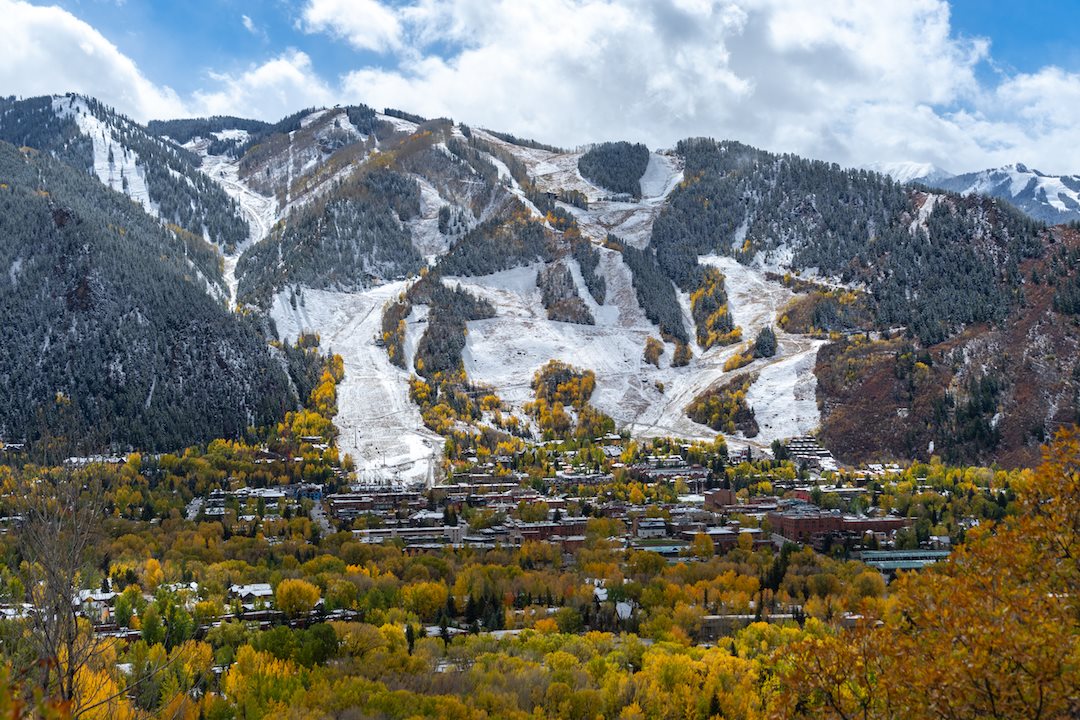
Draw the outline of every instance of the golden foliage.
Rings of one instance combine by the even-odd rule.
[[[747,346],[727,359],[724,364],[723,371],[728,372],[744,367],[754,361],[753,347]]]
[[[289,578],[281,581],[275,589],[274,594],[276,607],[291,617],[303,615],[311,611],[319,601],[321,594],[318,587],[304,580]]]
[[[706,268],[703,273],[702,285],[690,294],[691,312],[697,327],[697,342],[705,350],[717,345],[726,345],[738,342],[741,338],[741,329],[734,325],[727,304],[727,299],[724,287],[724,275],[715,268]]]
[[[1075,717],[1080,710],[1080,620],[1073,601],[1080,582],[1077,559],[1080,548],[1080,436],[1073,430],[1059,434],[1040,469],[1028,475],[1020,490],[1021,513],[996,527],[974,530],[950,560],[922,572],[903,575],[893,588],[893,596],[878,619],[868,612],[867,621],[854,631],[801,641],[776,658],[782,683],[773,708],[773,717],[859,718],[1056,718]]]
[[[663,343],[659,340],[649,335],[646,339],[644,354],[645,361],[659,368],[659,359],[664,349]]]
[[[710,389],[695,398],[686,408],[687,416],[696,422],[706,425],[715,430],[729,434],[741,431],[748,437],[753,437],[759,430],[751,408],[746,401],[747,392],[757,376],[754,372],[734,378],[722,385]]]

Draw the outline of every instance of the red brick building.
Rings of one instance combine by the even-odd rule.
[[[776,510],[769,512],[767,516],[772,532],[792,541],[804,543],[811,542],[814,538],[832,534],[848,534],[860,536],[870,532],[879,533],[892,533],[900,529],[911,526],[914,522],[909,518],[890,516],[882,517],[846,516],[835,510],[827,511],[805,502],[788,500],[783,502]]]

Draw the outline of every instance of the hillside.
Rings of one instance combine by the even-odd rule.
[[[1026,260],[1019,269],[1024,278],[1022,298],[1010,315],[997,326],[975,326],[939,344],[920,347],[901,337],[864,343],[858,337],[829,345],[817,359],[818,395],[824,406],[822,437],[838,456],[850,462],[940,455],[949,460],[964,459],[994,460],[1012,468],[1037,463],[1041,447],[1057,430],[1080,420],[1080,328],[1075,307],[1064,300],[1079,283],[1075,263],[1069,260],[1080,255],[1080,235],[1072,228],[1058,227],[1046,233],[1047,251],[1042,258]]]
[[[998,198],[1008,201],[1035,219],[1051,224],[1061,224],[1080,220],[1080,175],[1049,175],[1018,163],[1001,167],[963,174],[947,178],[937,177],[923,177],[917,181],[936,188],[966,195],[976,193]]]
[[[159,160],[193,174],[191,208],[221,207],[242,230],[239,241],[210,247],[178,222],[158,225],[156,231],[187,243],[189,266],[211,296],[254,318],[264,314],[284,341],[314,331],[346,363],[337,422],[343,449],[354,455],[364,479],[431,479],[448,437],[450,456],[551,431],[532,408],[532,375],[553,358],[595,374],[590,406],[631,435],[711,438],[720,426],[732,447],[767,449],[772,441],[817,431],[842,460],[926,457],[935,452],[960,460],[1020,462],[1046,433],[1076,410],[1074,363],[1063,359],[1047,374],[1038,352],[1068,359],[1076,328],[1058,320],[1079,303],[1068,288],[1069,258],[1055,256],[1068,234],[1031,220],[1007,203],[983,195],[930,191],[883,175],[698,137],[662,153],[626,143],[602,143],[580,153],[436,119],[359,106],[303,110],[272,124],[227,117],[153,122],[158,139],[85,98],[67,97],[10,103],[0,127],[12,139],[39,147],[161,215],[148,168]],[[724,387],[738,387],[744,422],[733,430],[715,412]],[[424,378],[437,398],[463,398],[447,404],[418,400],[412,377]],[[1026,347],[1025,363],[1002,362],[995,348]],[[756,353],[755,338],[774,331],[775,354]],[[482,391],[498,399],[498,411],[464,400]],[[1046,412],[1033,411],[1028,394],[1051,404]]]
[[[49,152],[79,170],[90,170],[107,186],[129,196],[147,212],[166,224],[176,226],[199,238],[223,247],[231,247],[243,241],[248,233],[234,202],[198,168],[198,159],[188,152],[149,133],[146,129],[93,99],[77,95],[17,99],[0,99],[0,140]]]
[[[55,453],[94,452],[110,448],[170,449],[217,437],[240,437],[248,427],[275,421],[295,403],[286,374],[269,353],[255,322],[229,313],[207,293],[207,282],[221,282],[215,248],[183,231],[166,229],[124,196],[102,186],[93,176],[50,158],[47,154],[0,143],[0,290],[0,386],[0,435],[7,439],[27,439]]]
[[[1044,255],[1045,231],[1009,206],[977,195],[927,194],[875,173],[761,152],[736,143],[688,140],[670,154],[650,153],[641,181],[642,199],[607,199],[611,189],[593,185],[579,170],[580,155],[445,123],[410,127],[398,119],[403,154],[384,140],[375,145],[380,164],[413,179],[421,189],[420,213],[397,219],[438,279],[492,303],[495,316],[468,322],[458,365],[469,380],[490,387],[512,412],[520,414],[532,397],[527,379],[548,359],[560,359],[595,371],[597,387],[592,402],[625,430],[640,435],[711,436],[711,431],[686,417],[687,406],[710,387],[736,376],[755,376],[746,394],[761,429],[752,439],[736,432],[729,440],[765,448],[773,440],[813,431],[825,418],[826,439],[852,460],[836,407],[844,402],[826,381],[839,351],[828,344],[830,332],[893,330],[911,336],[915,348],[934,348],[958,336],[984,338],[1006,330],[1024,304],[1025,268]],[[268,253],[291,279],[318,265],[357,269],[347,282],[322,276],[270,282],[274,320],[291,334],[314,329],[349,348],[375,342],[367,337],[350,337],[328,306],[352,304],[386,279],[350,262],[329,261],[338,253],[318,241],[312,258],[294,266],[278,249]],[[1020,458],[1031,441],[1012,433],[999,442],[965,441],[967,401],[980,398],[963,367],[938,379],[938,444],[956,457]],[[428,306],[406,304],[391,387],[404,399],[425,333]],[[727,372],[744,339],[752,339],[764,326],[780,324],[797,299],[819,323],[778,331],[778,353]],[[563,322],[551,315],[545,278],[562,266],[577,287],[562,290],[592,323]],[[868,457],[926,457],[935,447],[909,437],[903,446],[881,437],[859,436]],[[463,219],[468,232],[436,235],[419,223],[439,215]],[[854,291],[861,309],[853,314],[826,296],[844,286]],[[1020,419],[1019,405],[1001,399],[988,415]],[[666,339],[657,364],[643,359],[649,336]],[[784,288],[783,271],[804,275],[814,290]],[[1000,399],[1024,383],[1003,366]],[[354,452],[385,464],[354,431]],[[581,263],[578,238],[590,240],[596,260]],[[701,296],[711,266],[723,282]],[[314,289],[323,290],[315,315],[304,309]],[[405,464],[418,455],[401,445],[392,455]],[[622,172],[624,157],[611,152],[612,173]],[[397,266],[402,275],[416,272],[416,265]],[[469,177],[477,191],[461,194]],[[299,214],[287,226],[312,220]],[[356,178],[372,172],[361,162]],[[598,300],[589,285],[605,288]]]

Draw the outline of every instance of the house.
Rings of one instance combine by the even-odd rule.
[[[295,493],[294,497],[297,499],[309,499],[319,501],[322,499],[323,491],[323,485],[312,483],[302,483],[297,486],[291,486],[285,489],[289,494],[293,494],[292,491],[295,487]]]
[[[720,488],[707,491],[704,495],[704,507],[709,510],[718,511],[723,511],[726,507],[736,505],[738,502],[735,492],[729,489]]]
[[[405,527],[391,526],[378,528],[353,530],[353,535],[359,542],[368,543],[381,543],[389,540],[400,539],[408,543],[442,543],[461,544],[469,527],[463,523],[456,526],[437,525],[424,527]]]
[[[951,550],[879,550],[877,551],[863,551],[857,555],[861,561],[888,576],[892,576],[901,570],[909,571],[922,569],[927,566],[948,559]]]
[[[637,521],[636,536],[641,539],[660,538],[667,537],[668,534],[666,521],[662,518],[642,518]]]
[[[118,593],[111,591],[89,590],[80,590],[77,595],[76,602],[81,614],[95,622],[103,620],[107,618],[116,598]]]
[[[33,606],[27,603],[15,603],[13,604],[0,604],[0,620],[17,620],[26,619],[30,617],[33,610]]]
[[[272,587],[267,583],[256,583],[244,585],[230,585],[229,592],[230,597],[238,598],[245,606],[252,605],[257,602],[265,602],[269,599],[273,598],[274,593]]]
[[[798,464],[822,471],[836,470],[838,466],[832,454],[820,444],[816,438],[806,436],[790,438],[786,446],[788,452],[793,461]]]

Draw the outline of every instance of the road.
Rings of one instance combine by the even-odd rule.
[[[196,497],[187,505],[185,517],[189,521],[195,521],[202,508],[205,500],[201,497]]]
[[[334,528],[325,514],[325,510],[321,501],[317,501],[312,510],[310,516],[312,520],[319,529],[323,538],[335,532]]]

